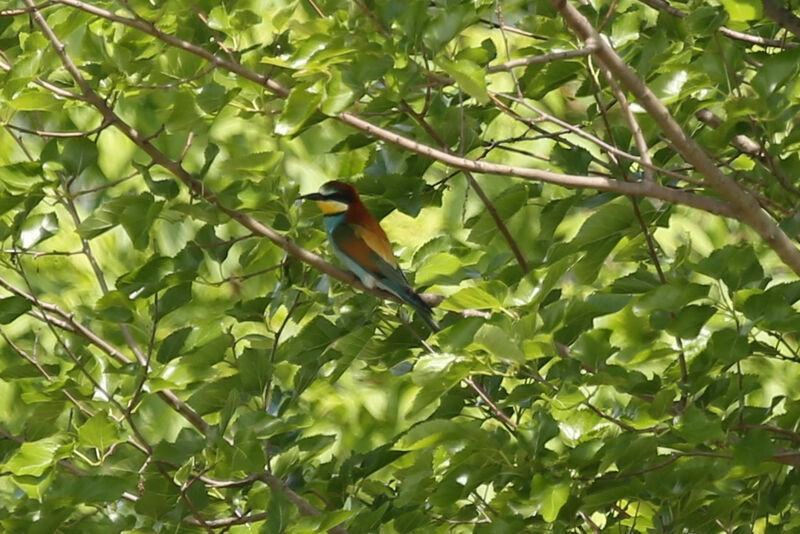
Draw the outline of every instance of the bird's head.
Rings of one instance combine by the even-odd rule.
[[[326,215],[332,215],[342,213],[347,211],[352,203],[358,202],[359,197],[358,192],[352,185],[339,181],[329,181],[321,186],[318,192],[305,195],[298,197],[303,200],[312,200],[316,201],[319,208]]]

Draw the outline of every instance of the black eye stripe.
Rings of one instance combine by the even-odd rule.
[[[323,193],[326,201],[335,201],[345,203],[349,203],[350,199],[349,195],[339,192],[334,192],[332,193]]]

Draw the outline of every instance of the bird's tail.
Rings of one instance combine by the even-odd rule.
[[[442,329],[434,318],[432,308],[422,300],[418,294],[411,289],[408,293],[406,301],[407,301],[433,332],[437,332]]]

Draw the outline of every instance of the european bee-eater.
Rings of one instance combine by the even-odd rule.
[[[384,231],[363,204],[355,187],[340,181],[329,181],[323,185],[318,192],[301,196],[301,199],[315,200],[324,216],[324,226],[330,243],[336,256],[369,288],[377,287],[394,295],[417,311],[431,329],[437,331],[440,327],[434,319],[431,309],[411,286],[399,266],[391,245]]]

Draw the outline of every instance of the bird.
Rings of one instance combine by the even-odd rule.
[[[348,269],[354,273],[366,287],[383,289],[414,309],[432,331],[439,331],[440,327],[434,318],[431,307],[425,303],[411,286],[399,266],[388,237],[378,222],[369,212],[361,200],[358,190],[350,184],[337,180],[324,183],[317,192],[300,196],[300,200],[314,200],[323,214],[324,226],[329,242],[334,253]]]

